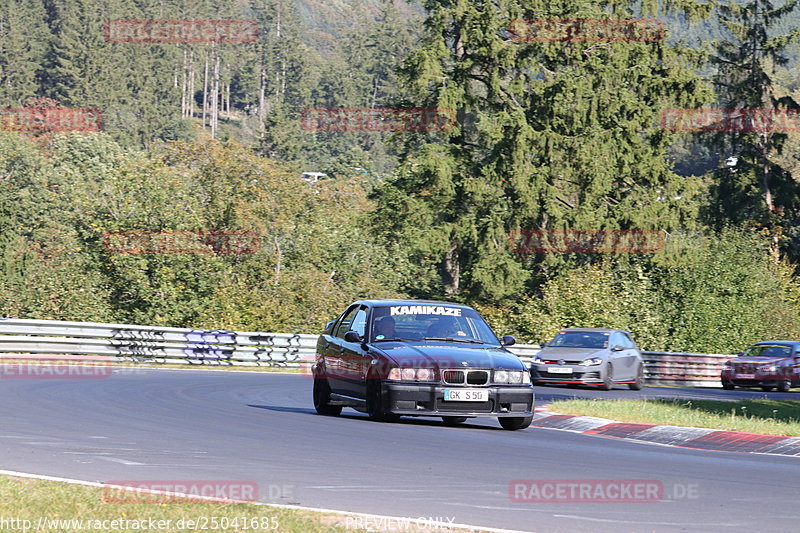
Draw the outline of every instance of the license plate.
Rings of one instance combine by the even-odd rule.
[[[457,401],[480,402],[485,402],[489,400],[489,390],[473,389],[446,389],[444,392],[444,401]]]
[[[753,379],[755,378],[755,374],[735,374],[734,377],[734,379]]]
[[[547,369],[548,373],[557,374],[570,374],[574,373],[572,368],[562,367],[548,367]]]

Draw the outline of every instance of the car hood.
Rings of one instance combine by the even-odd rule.
[[[490,347],[474,344],[457,345],[438,342],[418,341],[391,341],[372,344],[371,347],[381,352],[400,366],[420,366],[429,365],[441,368],[494,368],[514,370],[526,370],[525,366],[517,356],[502,347]]]
[[[739,357],[731,359],[730,362],[734,364],[763,364],[776,363],[788,358],[789,357],[762,356],[757,356],[753,357]]]
[[[596,357],[601,358],[606,356],[608,352],[606,349],[589,348],[545,347],[537,354],[539,358],[550,360],[558,360],[562,359],[566,361],[574,362],[576,361],[580,362],[588,358]]]

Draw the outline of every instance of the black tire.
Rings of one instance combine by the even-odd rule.
[[[763,392],[768,392],[772,391],[775,387],[773,386],[762,386],[761,388]]]
[[[441,417],[445,425],[458,425],[464,423],[468,419],[467,417],[445,416]]]
[[[644,384],[644,375],[643,366],[641,363],[638,367],[636,377],[634,383],[628,383],[629,389],[639,391],[637,390],[641,390]]]
[[[380,380],[374,377],[370,376],[367,382],[367,394],[366,403],[367,413],[370,419],[374,421],[387,422],[396,422],[401,416],[388,413],[386,413],[383,404],[383,399],[381,393]]]
[[[534,416],[527,416],[525,417],[499,417],[498,420],[502,428],[506,430],[518,430],[528,428],[531,424]]]
[[[722,388],[725,390],[732,390],[736,387],[735,386],[732,382],[726,381],[722,381]]]
[[[783,379],[778,382],[777,389],[778,392],[789,392],[791,388],[791,381],[788,379]]]
[[[600,385],[599,389],[604,391],[608,391],[612,389],[614,385],[613,375],[613,371],[610,363],[608,363],[606,369],[605,377],[602,384]]]
[[[326,377],[315,377],[313,385],[313,398],[315,410],[319,414],[329,416],[338,416],[342,410],[342,406],[334,405],[330,405],[330,398],[331,390]]]

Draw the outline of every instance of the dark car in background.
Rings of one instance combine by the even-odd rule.
[[[316,359],[313,369],[313,398],[316,412],[326,415],[339,415],[345,406],[366,413],[374,420],[392,421],[402,416],[440,416],[446,424],[458,424],[474,417],[497,417],[501,426],[510,431],[530,426],[533,416],[534,394],[526,367],[520,359],[504,347],[514,344],[513,336],[498,338],[476,310],[468,306],[444,302],[408,300],[366,300],[353,303],[335,320],[330,321],[318,340]]]
[[[788,392],[790,388],[800,386],[800,341],[792,341],[780,340],[759,342],[749,347],[734,358],[726,362],[721,373],[721,384],[724,389],[731,390],[737,386],[742,387],[761,387],[765,392],[775,389],[781,392]]]
[[[542,343],[543,348],[532,360],[530,371],[533,384],[595,385],[604,390],[610,390],[617,384],[627,384],[631,390],[640,390],[644,382],[644,365],[641,354],[629,331],[617,329],[581,328],[569,328],[561,331],[548,343]]]

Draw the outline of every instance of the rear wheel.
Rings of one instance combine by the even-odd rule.
[[[373,376],[369,376],[367,384],[367,389],[366,408],[369,418],[375,421],[388,422],[394,422],[399,420],[400,416],[394,414],[386,413],[381,392],[381,381]]]
[[[322,377],[315,377],[313,384],[313,399],[316,412],[321,415],[336,416],[340,414],[342,410],[342,406],[330,405],[330,398],[331,390],[326,378]]]
[[[789,392],[791,387],[791,381],[788,379],[783,379],[778,382],[777,389],[780,392]]]
[[[768,392],[772,391],[775,387],[771,386],[762,386],[761,388],[763,392]]]
[[[613,376],[613,371],[610,363],[606,366],[605,376],[602,383],[599,388],[601,390],[608,391],[612,389],[614,385]]]
[[[463,423],[469,418],[465,417],[447,416],[443,416],[442,418],[443,422],[447,425],[458,425]]]
[[[637,371],[635,381],[632,383],[627,384],[631,390],[639,390],[643,387],[644,381],[644,377],[643,366],[644,365],[640,364]]]
[[[533,420],[533,416],[529,416],[525,417],[503,417],[497,418],[502,428],[506,430],[515,430],[524,429],[530,426]]]

